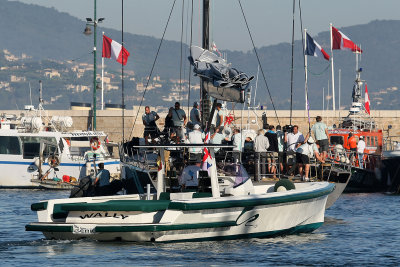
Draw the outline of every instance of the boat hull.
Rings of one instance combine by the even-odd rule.
[[[70,201],[54,200],[46,202],[46,208],[38,211],[39,222],[26,225],[26,231],[41,231],[48,239],[79,239],[86,238],[102,241],[120,241],[165,242],[214,240],[259,237],[269,237],[279,235],[294,234],[313,231],[323,224],[325,208],[328,195],[333,191],[335,185],[327,183],[310,183],[310,188],[306,185],[299,189],[290,191],[258,194],[237,197],[205,198],[196,198],[184,200],[145,200],[128,200],[124,201],[123,196],[111,198],[107,198],[107,202],[100,202],[98,198],[82,204],[83,198]],[[58,209],[68,213],[65,218],[60,220],[53,212],[53,208],[58,205]],[[266,187],[257,189],[265,192]]]

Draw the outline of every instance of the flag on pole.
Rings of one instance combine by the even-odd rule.
[[[209,170],[212,165],[212,159],[211,155],[206,147],[204,147],[204,154],[202,162],[202,170],[208,171],[210,175],[210,170]],[[209,131],[206,135],[204,142],[206,144],[210,143],[210,133]]]
[[[218,53],[221,58],[222,56],[222,55],[218,49],[215,43],[216,42],[212,42],[212,51],[214,51]]]
[[[103,35],[103,44],[102,57],[108,58],[112,58],[114,59],[121,64],[126,65],[127,63],[128,58],[130,54],[122,45],[115,41],[105,35]]]
[[[365,108],[368,114],[370,115],[370,102],[367,86],[367,84],[365,84]]]
[[[353,52],[358,52],[362,53],[363,52],[360,47],[359,47],[353,42],[345,35],[340,31],[333,27],[332,28],[332,49],[347,50],[349,50]]]
[[[314,39],[307,33],[306,40],[306,48],[305,55],[308,55],[316,57],[322,57],[327,60],[329,61],[330,57]]]

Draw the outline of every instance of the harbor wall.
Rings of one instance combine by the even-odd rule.
[[[268,124],[277,125],[285,125],[290,124],[290,110],[279,110],[275,112],[270,110],[266,111],[260,110],[254,110],[246,111],[236,110],[229,112],[235,116],[235,123],[239,128],[241,124],[245,128],[249,120],[249,127],[255,130],[262,127],[262,114],[265,112]],[[122,110],[98,110],[96,114],[96,122],[97,130],[103,131],[108,135],[110,140],[117,142],[122,140]],[[43,120],[45,121],[50,120],[52,116],[71,116],[73,120],[73,126],[68,130],[85,130],[90,129],[92,114],[90,110],[47,110],[42,112]],[[387,135],[388,125],[393,125],[389,132],[390,136],[400,136],[400,110],[376,110],[371,112],[371,116],[375,119],[379,129],[383,129]],[[137,110],[124,110],[125,116],[124,122],[125,126],[125,140],[132,138],[134,136],[142,136],[144,128],[141,117],[144,112],[144,107],[138,112]],[[315,118],[318,114],[323,117],[323,121],[329,126],[334,124],[338,125],[340,117],[347,116],[348,111],[325,111],[316,110],[310,111],[311,125],[315,123]],[[306,110],[292,110],[291,125],[298,125],[301,132],[305,133],[308,129],[308,116]],[[14,114],[18,116],[22,114],[28,115],[28,111],[4,110],[0,110],[0,114]],[[164,120],[167,114],[163,112],[159,113],[160,119],[156,122],[161,130],[164,128]],[[137,113],[139,114],[134,128],[133,125]],[[243,122],[239,119],[243,115]],[[152,107],[151,110],[157,110]]]

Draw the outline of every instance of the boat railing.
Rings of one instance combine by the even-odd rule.
[[[383,144],[383,151],[387,151],[400,150],[400,136],[386,136],[388,137],[384,137]]]
[[[329,152],[328,157],[333,160],[334,163],[342,165],[342,166],[347,165],[355,168],[364,169],[371,171],[373,171],[379,163],[380,155],[376,154],[364,153],[361,161],[359,155],[356,151],[351,151],[343,148],[339,148],[331,147]]]

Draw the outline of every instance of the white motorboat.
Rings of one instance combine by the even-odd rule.
[[[126,192],[133,192],[132,194],[108,196],[45,200],[31,205],[31,209],[37,212],[38,222],[31,223],[26,226],[26,231],[40,231],[48,239],[80,239],[85,238],[103,241],[142,241],[157,242],[230,239],[254,237],[265,237],[306,232],[311,232],[323,224],[326,203],[328,196],[334,189],[334,184],[326,182],[296,184],[296,189],[286,190],[278,185],[254,185],[249,177],[241,175],[222,178],[217,172],[213,149],[213,145],[190,145],[199,147],[208,146],[211,156],[209,174],[199,179],[199,186],[197,192],[173,192],[171,177],[166,177],[165,163],[158,167],[156,183],[151,174],[152,168],[149,166],[145,168],[138,166],[137,162],[123,162],[122,178],[131,188],[126,188]],[[159,162],[164,162],[164,151],[165,147],[175,149],[188,147],[188,145],[158,145]],[[147,148],[140,145],[141,149]]]
[[[64,179],[69,183],[63,183],[63,176],[73,177],[72,181],[91,174],[95,170],[94,166],[104,162],[106,168],[115,176],[119,175],[120,165],[119,159],[112,158],[105,144],[106,133],[98,131],[79,131],[69,132],[64,129],[72,124],[72,118],[68,117],[53,117],[45,126],[41,117],[36,115],[27,117],[8,116],[4,115],[1,119],[0,132],[0,164],[2,171],[0,174],[0,187],[5,188],[38,188],[71,189],[71,179]],[[54,162],[49,162],[51,158]]]

